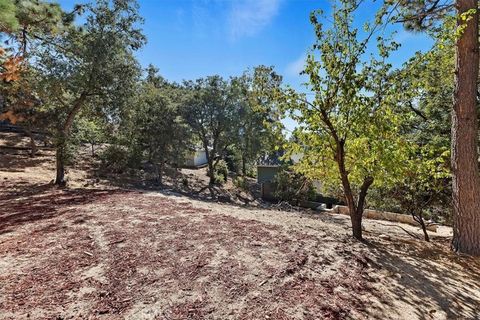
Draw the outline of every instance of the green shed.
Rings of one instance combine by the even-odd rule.
[[[279,172],[280,168],[280,166],[276,165],[258,165],[257,168],[257,182],[260,183],[272,182],[275,175]]]
[[[257,181],[261,186],[261,195],[264,200],[273,201],[279,200],[274,195],[275,191],[275,187],[273,181],[274,177],[280,170],[280,165],[257,165]]]

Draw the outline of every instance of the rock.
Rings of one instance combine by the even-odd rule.
[[[218,199],[219,202],[230,202],[231,200],[230,196],[226,195],[219,195],[217,199]]]

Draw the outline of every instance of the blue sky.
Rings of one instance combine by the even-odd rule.
[[[279,74],[283,75],[285,83],[292,85],[296,89],[303,90],[300,85],[304,80],[298,74],[302,67],[305,56],[314,39],[313,29],[309,21],[309,15],[312,10],[321,9],[328,13],[331,3],[327,0],[139,0],[141,14],[145,20],[143,28],[149,42],[138,54],[139,61],[145,66],[151,63],[157,66],[163,76],[172,81],[181,81],[185,79],[193,79],[215,74],[227,77],[240,74],[248,68],[261,64],[269,66],[273,64]],[[393,64],[399,66],[416,51],[429,49],[431,42],[425,35],[407,32],[399,25],[393,27],[398,33],[394,39],[403,45],[392,57]],[[371,18],[377,5],[367,2],[357,14],[359,26]],[[59,0],[60,5],[68,10],[79,0]]]
[[[309,22],[309,15],[312,10],[321,9],[328,12],[330,5],[329,0],[139,0],[141,14],[145,20],[143,28],[149,42],[138,54],[139,61],[145,66],[149,63],[156,65],[164,77],[170,80],[179,81],[183,79],[192,79],[214,74],[219,74],[226,77],[239,74],[246,69],[261,64],[275,66],[277,71],[284,76],[285,82],[297,87],[302,82],[297,73],[301,70],[306,52],[314,40],[313,29]],[[428,49],[431,43],[424,35],[406,32],[398,25],[399,32],[395,39],[403,44],[401,48],[392,58],[395,64],[400,64],[418,50]],[[375,12],[374,7],[368,4],[363,6],[358,14],[360,24]],[[60,0],[59,3],[66,9],[70,9],[78,0]]]

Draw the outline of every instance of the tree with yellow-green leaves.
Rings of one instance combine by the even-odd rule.
[[[391,66],[387,62],[390,52],[396,49],[397,45],[380,37],[374,40],[377,29],[381,26],[384,12],[379,14],[373,24],[365,26],[365,37],[361,38],[359,30],[353,27],[353,15],[358,5],[357,1],[341,0],[333,8],[333,23],[331,28],[325,30],[321,21],[323,17],[321,12],[311,13],[311,21],[315,29],[316,41],[306,60],[306,66],[303,72],[309,79],[307,86],[314,94],[313,98],[288,89],[282,96],[282,103],[291,111],[290,116],[300,124],[293,134],[293,142],[288,145],[290,153],[301,153],[304,157],[293,167],[299,172],[311,178],[321,180],[325,187],[340,185],[350,214],[353,237],[362,240],[362,217],[369,188],[373,185],[385,186],[394,184],[402,178],[404,171],[403,163],[408,160],[411,147],[406,138],[400,134],[401,114],[395,113],[396,101],[392,97],[390,84],[392,73]],[[366,52],[373,42],[377,48],[377,54],[373,57]]]

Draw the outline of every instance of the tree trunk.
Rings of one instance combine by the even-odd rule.
[[[26,133],[30,140],[30,149],[31,147],[30,153],[30,157],[34,157],[36,154],[38,149],[35,142],[33,134],[30,129],[25,129],[25,133]]]
[[[205,154],[207,159],[208,169],[207,175],[209,176],[209,184],[211,184],[211,185],[215,183],[214,170],[214,166],[213,162],[214,160],[211,155],[208,148],[208,144],[205,140],[204,142],[204,146]]]
[[[344,142],[342,141],[338,140],[335,158],[339,169],[340,174],[345,197],[349,211],[349,213],[351,220],[353,237],[359,240],[363,240],[362,231],[362,220],[365,201],[368,190],[374,180],[372,177],[365,177],[358,196],[358,201],[356,202],[350,183],[348,176],[348,172],[345,167],[345,159]]]
[[[65,136],[61,135],[56,147],[56,175],[55,184],[61,186],[65,186],[66,183],[65,178],[65,149],[66,145],[65,140]]]
[[[245,177],[246,177],[246,160],[244,155],[242,155],[242,176]]]
[[[423,214],[421,212],[417,214],[413,214],[412,212],[412,215],[415,221],[417,221],[420,225],[422,229],[424,236],[424,240],[428,242],[430,241],[426,226],[425,222],[423,218]]]
[[[209,159],[211,158],[207,155],[208,170],[209,182],[210,184],[214,184],[215,182],[214,167],[213,163],[213,159]]]
[[[79,97],[73,104],[72,108],[68,114],[66,119],[59,133],[59,141],[57,141],[56,154],[56,175],[55,184],[64,186],[66,184],[65,177],[65,167],[66,145],[68,136],[75,117],[82,107],[87,97],[86,93],[82,93]]]
[[[94,143],[91,143],[91,149],[92,157],[95,157]]]
[[[350,211],[350,215],[352,227],[352,236],[358,240],[363,240],[362,230],[362,226],[363,210],[361,211],[357,209],[357,210]],[[350,207],[349,210],[351,210]]]
[[[356,205],[356,210],[351,214],[352,228],[353,236],[359,240],[363,240],[362,233],[362,224],[363,214],[365,203],[366,198],[368,190],[374,180],[372,177],[365,177],[359,192],[358,199]]]
[[[157,164],[157,172],[158,182],[161,187],[163,184],[163,178],[164,166],[164,162],[163,157],[160,158],[160,162],[161,163]]]
[[[458,252],[480,256],[480,180],[478,164],[478,152],[477,147],[478,143],[477,100],[477,83],[479,64],[478,19],[477,12],[468,22],[462,34],[458,39],[456,45],[456,56],[455,79],[454,102],[452,116],[452,179],[453,201],[453,217],[454,223],[452,247]],[[458,15],[472,9],[477,9],[478,0],[456,0]],[[458,18],[458,26],[463,25],[464,21]]]

